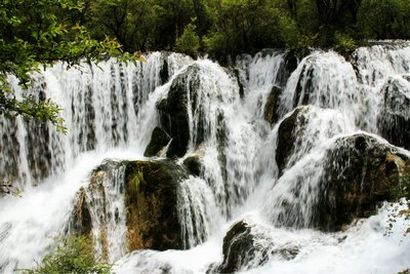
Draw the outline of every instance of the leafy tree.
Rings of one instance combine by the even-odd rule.
[[[24,274],[61,274],[63,273],[106,274],[110,273],[111,266],[109,264],[103,263],[95,259],[94,255],[94,251],[91,240],[90,240],[84,236],[72,236],[61,242],[53,252],[45,256],[41,263],[35,269],[24,271]]]
[[[406,0],[364,0],[358,12],[358,16],[359,26],[362,31],[362,35],[364,38],[377,39],[410,39],[410,23],[407,16],[410,14],[410,2]]]
[[[193,23],[189,23],[185,28],[182,34],[176,41],[176,50],[183,53],[196,57],[198,54],[198,50],[200,46],[200,39],[198,35],[196,33],[196,27]]]
[[[86,29],[73,20],[73,15],[81,11],[84,7],[84,2],[80,0],[2,0],[0,6],[0,113],[7,115],[20,115],[45,121],[50,121],[57,125],[58,129],[64,130],[62,119],[58,115],[60,110],[58,106],[46,98],[41,100],[23,95],[23,99],[18,99],[9,85],[7,78],[9,74],[15,75],[22,85],[30,85],[30,73],[34,70],[38,70],[40,64],[51,64],[57,60],[65,61],[70,65],[78,63],[83,58],[90,60],[98,60],[109,55],[119,55],[121,46],[116,42],[107,38],[101,41],[91,39]]]

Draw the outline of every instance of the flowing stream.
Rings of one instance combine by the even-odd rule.
[[[389,219],[405,206],[399,203],[385,204],[371,217],[359,220],[339,232],[322,232],[313,227],[317,213],[314,209],[321,191],[321,181],[326,174],[327,152],[338,148],[340,138],[363,134],[409,157],[410,111],[410,44],[374,46],[358,49],[346,58],[333,51],[314,50],[305,56],[293,56],[291,52],[266,50],[253,56],[241,55],[228,69],[208,59],[193,60],[181,54],[156,52],[145,55],[145,60],[126,64],[111,59],[98,64],[84,64],[69,68],[60,62],[33,75],[35,82],[27,91],[21,90],[16,79],[10,76],[10,83],[18,95],[31,94],[40,99],[48,97],[61,106],[68,134],[57,132],[50,124],[24,120],[20,117],[0,117],[0,178],[14,182],[12,191],[18,194],[0,197],[0,273],[10,273],[35,266],[54,247],[56,238],[70,234],[72,213],[79,190],[84,188],[91,205],[92,236],[97,254],[103,254],[113,265],[113,273],[205,273],[217,270],[223,259],[223,238],[233,224],[243,220],[250,224],[255,246],[262,246],[264,251],[243,259],[239,272],[254,273],[395,273],[410,268],[410,238],[405,232],[410,224],[403,216],[397,215],[393,226],[389,226]],[[190,175],[179,184],[177,191],[178,218],[181,228],[183,250],[145,250],[127,251],[127,231],[124,195],[124,175],[123,160],[156,160],[165,158],[166,152],[151,158],[143,156],[154,129],[160,125],[160,114],[157,107],[181,77],[186,80],[189,140],[184,156],[172,160],[180,165],[191,156],[200,157],[202,164],[200,174]],[[293,133],[297,133],[287,161],[282,164],[278,162],[281,124],[296,115]],[[117,168],[90,178],[90,173],[108,159]],[[90,181],[102,186],[102,191],[93,191]],[[269,104],[274,115],[267,119]],[[101,236],[101,226],[106,232]]]

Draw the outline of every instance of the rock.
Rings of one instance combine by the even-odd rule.
[[[245,94],[244,88],[244,84],[241,78],[239,69],[235,68],[232,71],[233,75],[236,79],[239,87],[239,92],[240,98],[244,98],[244,92]]]
[[[192,104],[191,106],[193,113],[196,109],[196,91],[200,84],[199,69],[198,65],[191,65],[188,69],[173,80],[167,98],[164,99],[157,104],[157,108],[160,114],[160,121],[161,127],[172,139],[167,152],[167,157],[181,157],[185,155],[190,138],[188,108],[188,91]],[[197,143],[203,142],[203,125],[198,125],[198,129]]]
[[[83,235],[90,235],[92,227],[91,216],[88,207],[86,199],[86,192],[85,190],[82,186],[79,191],[78,191],[75,199],[76,201],[73,212],[74,216],[73,217],[73,228],[78,234]]]
[[[217,266],[213,266],[210,272],[219,273],[232,273],[238,271],[243,271],[263,265],[268,262],[271,257],[275,256],[285,260],[289,260],[294,259],[299,252],[298,248],[296,246],[286,247],[279,247],[274,244],[272,239],[267,235],[253,231],[254,224],[249,224],[246,220],[241,220],[232,226],[225,236],[223,242],[223,261],[221,265]]]
[[[177,186],[180,181],[187,178],[186,174],[181,167],[171,162],[165,161],[153,161],[149,162],[137,161],[126,163],[125,178],[126,183],[125,190],[125,203],[127,210],[128,244],[128,248],[130,251],[138,249],[153,249],[157,250],[178,249],[182,249],[181,227],[178,216],[177,199]]]
[[[161,60],[162,64],[159,75],[161,80],[161,84],[165,84],[169,79],[169,73],[168,62],[167,57],[169,56],[169,52],[162,52],[161,56]]]
[[[271,90],[268,96],[264,109],[264,116],[265,120],[269,122],[272,125],[276,123],[278,121],[279,117],[278,109],[279,105],[279,101],[282,90],[280,87],[274,85]]]
[[[184,165],[192,175],[199,176],[201,175],[202,167],[203,169],[200,157],[195,155],[196,156],[191,156],[185,159],[183,162]]]
[[[349,224],[356,218],[360,218],[367,217],[373,214],[380,202],[386,201],[390,201],[395,198],[394,192],[403,176],[410,174],[410,160],[407,156],[402,155],[393,147],[380,141],[374,137],[366,134],[356,134],[349,136],[340,138],[336,140],[334,147],[327,151],[324,162],[324,172],[320,180],[317,202],[313,210],[314,214],[313,219],[314,226],[325,231],[336,231],[341,229],[343,225]]]
[[[158,156],[159,152],[169,143],[170,139],[166,132],[164,132],[161,128],[157,127],[153,130],[150,142],[146,148],[144,155],[146,157]]]
[[[279,85],[281,87],[285,87],[288,80],[293,71],[297,68],[300,59],[309,54],[308,50],[306,49],[307,50],[302,50],[299,52],[295,52],[297,51],[293,50],[286,52],[284,56],[284,60],[279,69],[279,73],[278,73],[276,81]]]
[[[382,93],[384,96],[384,102],[378,118],[378,127],[380,130],[381,135],[394,145],[410,149],[410,80],[408,75],[405,75],[401,78],[390,78],[382,89]]]
[[[289,157],[294,153],[295,143],[298,135],[303,135],[303,126],[306,122],[305,114],[311,109],[307,106],[303,106],[297,108],[287,117],[280,123],[278,131],[278,136],[276,154],[275,158],[278,166],[279,171],[281,174],[286,167],[288,163]]]
[[[105,235],[108,226],[112,223],[116,224],[120,218],[125,218],[128,251],[143,249],[163,250],[172,249],[183,249],[183,242],[180,223],[178,218],[177,197],[178,184],[188,176],[184,168],[170,161],[162,160],[160,161],[122,161],[118,162],[108,161],[93,171],[90,177],[90,184],[85,188],[81,189],[77,195],[73,217],[74,227],[77,233],[86,234],[90,232],[93,224],[100,224],[101,235]],[[106,201],[119,196],[109,196],[113,191],[117,191],[116,195],[123,195],[124,199],[125,216],[120,216],[118,210],[113,211],[108,205]],[[101,236],[101,240],[104,254],[109,245],[106,238]],[[90,212],[93,212],[90,219]]]

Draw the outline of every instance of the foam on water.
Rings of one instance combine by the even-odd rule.
[[[190,82],[198,83],[193,90],[187,85],[187,108],[190,136],[186,155],[178,163],[191,156],[201,155],[201,177],[190,176],[178,185],[178,208],[185,251],[169,250],[165,251],[141,250],[126,254],[126,212],[122,190],[124,171],[120,167],[95,178],[104,188],[104,197],[89,193],[94,200],[92,215],[92,232],[96,250],[100,254],[107,252],[115,273],[205,273],[222,262],[223,237],[233,224],[244,219],[250,224],[256,243],[268,250],[267,262],[261,267],[258,263],[265,254],[256,254],[254,258],[249,258],[241,271],[249,273],[393,273],[409,268],[410,240],[403,234],[410,224],[400,216],[390,229],[386,229],[390,216],[401,208],[400,204],[386,205],[374,216],[357,222],[344,232],[325,233],[306,228],[311,222],[326,151],[333,147],[337,138],[360,132],[370,133],[381,142],[388,143],[376,134],[382,134],[380,119],[386,109],[408,117],[407,110],[386,106],[386,94],[398,90],[404,103],[410,91],[405,74],[410,74],[410,47],[374,46],[356,50],[349,61],[332,51],[315,51],[304,58],[287,80],[283,71],[287,52],[273,52],[239,57],[233,72],[207,59],[194,61],[179,54],[153,53],[145,57],[147,61],[125,64],[113,60],[71,68],[59,63],[35,75],[36,82],[27,93],[49,97],[61,106],[69,132],[66,136],[56,132],[50,125],[24,121],[21,117],[0,120],[0,147],[3,159],[0,163],[0,176],[14,178],[18,187],[23,190],[21,197],[3,197],[0,201],[0,272],[11,273],[16,269],[31,267],[53,248],[55,237],[67,234],[76,193],[82,186],[87,190],[91,172],[106,159],[146,159],[142,155],[159,118],[155,105],[167,96],[173,82],[186,74]],[[304,132],[296,136],[295,147],[283,171],[279,172],[276,160],[280,124],[304,104],[304,118],[297,122],[294,132]],[[283,87],[279,102],[279,122],[272,126],[263,120],[264,107],[273,86]],[[101,244],[101,211],[108,216],[104,224],[108,245],[108,251]],[[276,250],[296,249],[294,259],[284,259]],[[23,93],[12,76],[9,81],[19,94]],[[409,155],[408,150],[400,149],[401,153]]]

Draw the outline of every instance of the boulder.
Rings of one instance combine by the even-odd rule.
[[[203,168],[203,163],[202,165],[201,159],[198,155],[194,155],[194,156],[187,157],[183,162],[184,166],[187,168],[191,175],[200,176]]]
[[[336,231],[341,229],[343,225],[349,224],[356,218],[368,217],[374,213],[380,203],[384,201],[390,201],[396,198],[394,194],[398,187],[402,177],[410,175],[410,160],[407,156],[403,155],[390,145],[370,135],[364,134],[355,134],[350,136],[338,138],[333,147],[326,152],[325,158],[323,164],[323,173],[320,180],[318,193],[317,202],[313,209],[313,225],[318,228],[325,231]]]
[[[160,115],[160,123],[161,127],[171,138],[171,142],[168,148],[167,157],[181,157],[185,155],[190,138],[188,106],[188,99],[190,97],[192,112],[195,112],[197,106],[196,101],[197,97],[195,92],[198,88],[200,84],[200,69],[198,65],[191,65],[185,72],[177,76],[172,83],[167,98],[160,101],[157,105]],[[198,125],[198,131],[196,139],[197,144],[203,142],[203,125]],[[204,119],[198,119],[201,121]]]
[[[118,219],[125,218],[128,251],[143,249],[163,250],[172,249],[183,249],[183,242],[177,207],[177,191],[179,183],[188,177],[186,169],[170,161],[162,160],[158,161],[122,161],[118,162],[108,161],[103,164],[92,172],[89,185],[81,189],[77,195],[73,215],[73,225],[75,232],[88,235],[95,224],[100,224],[101,229],[106,231],[110,223],[118,223]],[[112,198],[112,191],[116,191],[115,195],[123,195],[124,199],[125,216],[119,216],[118,208],[114,211],[108,205],[108,200]],[[101,239],[104,254],[104,245],[108,245],[106,237]]]
[[[274,256],[284,260],[289,260],[294,259],[299,252],[298,248],[295,246],[280,247],[275,245],[269,236],[262,233],[253,231],[253,228],[257,225],[250,224],[245,220],[241,220],[232,226],[225,236],[223,242],[223,261],[221,265],[217,266],[212,266],[210,272],[219,273],[232,273],[238,271],[243,271],[263,265],[268,262],[270,258]]]
[[[297,137],[303,135],[303,126],[307,121],[305,116],[308,112],[310,108],[307,106],[303,106],[297,108],[279,124],[278,135],[276,153],[275,159],[280,173],[285,169],[292,154],[294,153],[295,145]]]
[[[84,187],[81,187],[79,191],[77,192],[75,200],[76,202],[74,205],[73,216],[73,220],[72,222],[74,231],[81,235],[90,235],[92,229],[92,225],[91,216],[87,203],[87,195]]]
[[[179,223],[177,203],[177,189],[178,183],[187,177],[184,171],[180,166],[168,161],[153,161],[149,162],[137,161],[126,163],[125,176],[125,204],[127,211],[128,243],[128,250],[147,248],[156,250],[179,249],[183,248],[181,234],[181,224]]]
[[[279,69],[279,73],[278,73],[276,81],[279,85],[281,87],[285,87],[288,80],[293,71],[297,68],[300,59],[309,54],[309,50],[305,49],[297,52],[294,50],[289,51],[284,54],[284,60]]]
[[[397,78],[390,78],[382,88],[383,102],[382,108],[379,114],[378,121],[378,127],[382,136],[394,145],[410,149],[410,81],[410,76],[404,75],[403,77]]]
[[[145,151],[144,154],[145,157],[160,156],[158,155],[161,151],[169,142],[171,140],[167,133],[162,130],[161,128],[157,127],[153,130],[151,137],[150,142],[147,146]]]
[[[269,122],[272,125],[276,123],[278,121],[279,117],[278,109],[279,105],[280,96],[282,92],[281,88],[275,85],[273,85],[271,90],[266,101],[266,103],[264,109],[264,116],[265,120]]]

